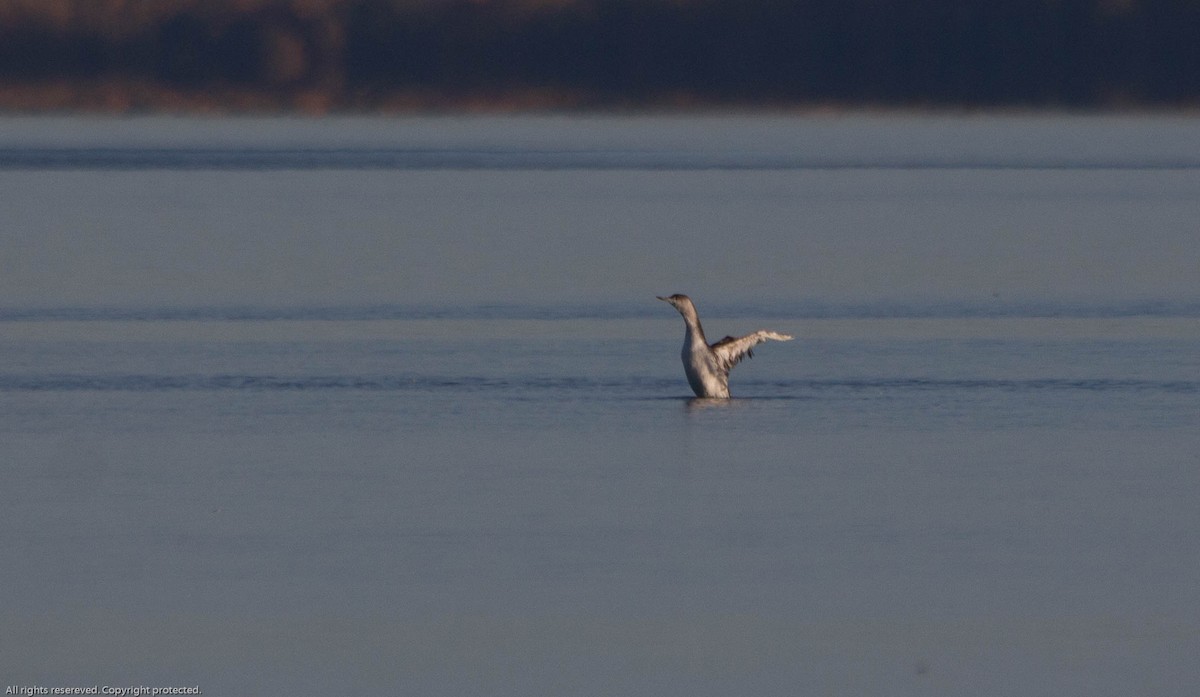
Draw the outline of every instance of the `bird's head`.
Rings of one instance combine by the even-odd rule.
[[[655,296],[660,300],[666,302],[671,305],[682,314],[687,315],[689,312],[695,315],[695,309],[691,300],[687,295],[679,294],[675,294],[667,297],[659,296]]]

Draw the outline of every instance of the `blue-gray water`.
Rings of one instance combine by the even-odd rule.
[[[511,119],[360,121],[5,121],[0,140],[0,493],[0,682],[16,685],[199,685],[206,694],[974,694],[1172,695],[1200,683],[1200,507],[1200,168],[1191,121],[1163,119]],[[691,293],[713,338],[765,327],[797,335],[796,342],[766,345],[734,370],[730,403],[690,401],[678,356],[683,322],[653,295]]]

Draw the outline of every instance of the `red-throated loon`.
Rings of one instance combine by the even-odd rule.
[[[729,399],[728,379],[730,370],[746,356],[753,357],[752,348],[767,340],[788,341],[794,337],[770,331],[761,330],[739,338],[728,336],[713,344],[708,344],[692,300],[686,295],[677,294],[667,297],[657,296],[659,300],[669,303],[683,316],[686,326],[685,338],[681,354],[688,382],[698,397]]]

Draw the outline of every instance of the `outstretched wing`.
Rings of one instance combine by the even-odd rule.
[[[727,372],[740,362],[744,357],[753,357],[753,347],[768,340],[786,341],[793,340],[792,336],[766,330],[761,330],[739,338],[728,336],[710,346],[717,358],[720,368]]]

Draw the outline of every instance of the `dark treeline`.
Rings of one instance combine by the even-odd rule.
[[[343,0],[214,1],[50,0],[31,4],[0,0],[0,107],[35,109],[98,106],[148,109],[191,105],[364,110],[393,106],[506,106],[817,105],[1027,107],[1193,106],[1200,102],[1200,3],[1195,0],[594,0],[548,3],[435,1],[416,3]]]

